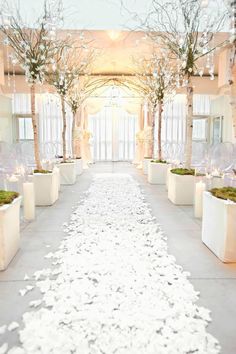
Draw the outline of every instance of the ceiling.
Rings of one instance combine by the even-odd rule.
[[[152,0],[91,0],[63,0],[65,19],[64,28],[69,29],[88,29],[105,30],[110,29],[121,30],[133,28],[137,27],[137,23],[131,19],[130,13],[135,11],[141,17],[147,13]],[[45,0],[39,0],[35,1],[29,0],[7,0],[13,5],[20,7],[21,13],[24,14],[24,18],[27,23],[33,23],[38,17],[41,11],[44,1]],[[123,6],[120,5],[123,1]]]
[[[63,2],[64,12],[64,28],[69,29],[107,30],[109,29],[118,30],[122,30],[137,29],[140,23],[140,19],[145,19],[149,13],[153,10],[152,4],[152,0],[72,0],[60,0]],[[26,23],[31,24],[35,22],[42,10],[43,6],[45,0],[39,0],[35,1],[29,0],[6,0],[14,7],[18,7]],[[222,13],[225,11],[225,6],[226,0],[208,0],[208,5],[211,10],[216,11],[216,3]],[[158,0],[164,2],[170,0]],[[173,3],[179,0],[171,0]],[[52,1],[60,1],[58,0],[49,0]],[[203,0],[195,0],[200,2]]]
[[[98,30],[92,31],[84,31],[85,37],[88,41],[90,46],[97,49],[98,54],[93,65],[92,73],[98,75],[130,75],[134,74],[134,62],[140,58],[147,57],[153,52],[153,45],[151,45],[144,32],[138,31],[130,31]],[[221,33],[216,34],[215,43],[221,43],[228,37],[227,33]],[[75,30],[71,30],[70,32],[75,39],[80,38],[81,31]],[[2,46],[4,53],[5,73],[7,73],[7,50]],[[215,74],[218,75],[218,54],[216,54],[214,59],[215,61]],[[23,70],[19,67],[16,67],[16,74],[23,74]],[[62,35],[66,34],[68,32],[63,30]],[[10,66],[10,72],[12,69]]]
[[[80,40],[81,29],[86,28],[83,31],[91,46],[98,49],[98,54],[93,66],[92,73],[98,75],[110,76],[119,75],[134,75],[134,62],[141,58],[149,56],[153,52],[153,47],[147,39],[145,33],[135,28],[136,24],[130,22],[130,12],[135,11],[141,16],[147,12],[152,0],[123,0],[124,6],[129,6],[129,11],[120,6],[122,0],[64,0],[65,10],[70,20],[64,25],[72,29],[60,31],[64,37],[69,31],[75,39]],[[43,4],[44,0],[38,0],[32,4],[32,0],[9,0],[15,5],[20,5],[21,12],[25,14],[26,19],[34,20]],[[228,37],[227,33],[219,32],[215,38],[215,43],[221,43]],[[8,69],[6,48],[2,47],[4,54],[4,65],[6,74]],[[215,74],[218,75],[218,53],[214,57],[215,63]],[[20,67],[16,67],[16,74],[23,75],[23,71]],[[131,30],[132,26],[136,30]]]

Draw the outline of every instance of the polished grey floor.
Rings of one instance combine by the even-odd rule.
[[[191,273],[191,281],[201,294],[199,304],[208,307],[212,312],[212,322],[209,326],[209,332],[218,338],[222,347],[222,354],[236,354],[236,264],[223,264],[201,243],[201,222],[193,217],[192,207],[178,207],[173,205],[168,201],[165,186],[155,186],[148,184],[145,176],[131,164],[125,163],[97,163],[79,177],[76,185],[62,187],[59,200],[54,206],[45,208],[37,208],[37,218],[34,222],[21,224],[21,249],[11,263],[6,271],[0,273],[0,326],[17,320],[21,325],[21,317],[24,312],[29,311],[28,302],[41,296],[35,289],[24,297],[19,296],[19,290],[24,288],[26,284],[34,284],[34,280],[23,281],[26,273],[30,278],[35,271],[49,266],[51,262],[43,257],[49,252],[56,250],[63,236],[62,224],[69,220],[72,209],[80,199],[89,186],[95,173],[105,172],[116,173],[129,173],[138,181],[145,194],[146,199],[152,208],[153,214],[161,225],[168,237],[169,252],[176,257],[178,264]],[[18,345],[18,338],[16,332],[10,332],[0,337],[0,344],[7,341],[12,345]]]

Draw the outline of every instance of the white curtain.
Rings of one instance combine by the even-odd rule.
[[[174,97],[174,99],[165,104],[164,108],[162,124],[162,141],[164,156],[165,157],[169,154],[173,154],[173,151],[178,155],[179,159],[182,159],[183,155],[186,133],[186,95],[182,94],[179,94]],[[204,95],[196,94],[193,100],[194,104],[193,108],[195,116],[206,116],[210,114],[210,109],[211,95]],[[156,117],[156,128],[155,137],[157,137],[158,123],[158,117]],[[155,142],[155,154],[157,151],[157,139]]]
[[[162,143],[169,143],[184,144],[185,140],[186,124],[186,95],[179,94],[175,96],[173,100],[165,104],[163,116],[162,129]],[[206,116],[210,114],[210,106],[211,96],[207,95],[194,95],[194,115],[197,116],[206,115]],[[158,129],[158,119],[156,122],[156,129]],[[157,137],[157,130],[155,135]]]
[[[184,143],[186,134],[185,135],[186,129],[186,95],[176,95],[174,100],[166,104],[164,110],[164,118],[162,136],[162,141],[165,142],[180,143]],[[210,95],[194,95],[194,103],[193,107],[194,111],[194,115],[210,115]]]
[[[58,153],[61,154],[62,152],[62,143],[61,139],[62,129],[62,120],[61,111],[60,98],[55,95],[51,94],[36,94],[36,112],[39,118],[39,137],[41,145],[50,144],[54,144]],[[27,114],[31,114],[30,94],[13,94],[13,113],[22,115]],[[72,118],[72,114],[69,107],[66,104],[67,130],[66,138],[67,144],[67,153],[70,154],[71,152],[71,138]]]
[[[135,136],[138,129],[138,115],[134,114],[130,114],[123,110],[122,108],[114,106],[105,106],[100,112],[94,115],[89,115],[88,122],[88,129],[92,134],[92,149],[93,159],[96,161],[132,161],[135,155]]]
[[[98,106],[96,102],[96,109],[91,109],[91,101],[89,107],[88,129],[92,134],[91,144],[94,160],[115,161],[123,160],[132,161],[135,155],[135,135],[138,130],[138,113],[140,105],[137,101],[131,113],[127,113],[127,111],[116,105],[107,105],[104,107],[105,101],[103,98]],[[36,94],[36,109],[39,116],[39,132],[41,145],[50,144],[55,144],[57,153],[61,155],[62,149],[61,139],[62,125],[60,99],[56,95],[48,94]],[[162,140],[163,145],[184,145],[186,126],[185,122],[186,112],[186,95],[179,94],[170,102],[165,105],[163,117]],[[30,114],[30,94],[13,94],[13,113],[18,114]],[[194,115],[210,115],[210,104],[211,96],[207,95],[194,95]],[[68,151],[69,155],[71,151],[71,135],[72,115],[68,106],[67,108],[67,132],[66,136]],[[147,121],[147,111],[145,115]]]

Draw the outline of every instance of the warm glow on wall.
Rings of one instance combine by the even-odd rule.
[[[120,37],[120,31],[111,30],[107,32],[109,33],[108,34],[111,39],[111,40],[115,41],[116,40]]]

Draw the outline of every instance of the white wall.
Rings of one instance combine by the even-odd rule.
[[[12,99],[6,96],[0,95],[0,141],[9,142],[7,143],[12,143],[13,139],[13,126],[12,107]]]
[[[211,104],[211,118],[212,120],[214,116],[222,116],[224,117],[223,124],[223,142],[231,142],[236,143],[234,136],[233,128],[232,111],[230,103],[230,96],[223,95],[225,96],[219,96],[212,99]]]

